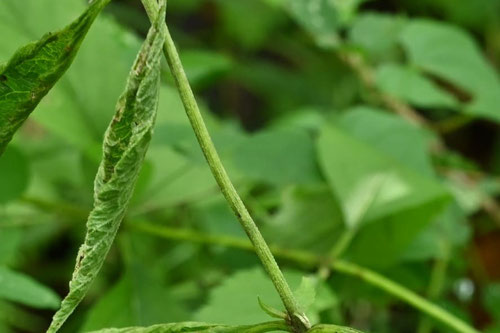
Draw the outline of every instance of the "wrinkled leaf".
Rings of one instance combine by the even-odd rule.
[[[20,273],[11,270],[6,267],[0,267],[0,298],[36,308],[40,308],[53,309],[58,307],[60,299],[56,293],[34,280],[30,277]]]
[[[103,148],[103,159],[99,168],[95,183],[94,208],[90,214],[87,223],[87,233],[85,241],[79,251],[75,268],[71,282],[69,294],[63,301],[61,308],[55,315],[48,332],[56,332],[62,325],[85,295],[95,277],[98,273],[111,246],[115,235],[124,216],[131,197],[151,138],[158,105],[158,98],[160,82],[160,64],[161,54],[164,38],[163,19],[165,15],[165,4],[161,14],[151,29],[131,71],[126,88],[117,105],[116,113],[106,133]]]
[[[6,65],[0,67],[0,155],[1,155],[17,130],[28,117],[38,104],[65,72],[71,64],[78,51],[81,44],[94,20],[109,0],[97,0],[90,5],[86,12],[66,28],[55,33],[49,33],[36,42],[26,45],[18,50]]]
[[[180,333],[184,332],[217,333],[250,333],[267,332],[273,329],[276,331],[283,331],[286,327],[286,323],[280,321],[272,322],[254,325],[234,326],[215,325],[213,324],[190,322],[155,325],[150,327],[132,327],[120,329],[113,328],[92,332],[95,333]]]

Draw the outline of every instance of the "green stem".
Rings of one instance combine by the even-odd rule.
[[[430,281],[427,293],[427,297],[431,300],[436,300],[442,292],[443,287],[445,283],[446,275],[449,259],[449,251],[450,253],[449,245],[443,242],[443,249],[444,253],[443,257],[435,260],[432,270],[431,275]],[[433,327],[432,322],[429,317],[426,316],[421,318],[417,331],[417,333],[430,333]]]
[[[172,74],[176,83],[185,110],[200,146],[215,179],[228,203],[254,246],[255,251],[278,292],[291,320],[292,325],[297,333],[306,332],[310,327],[309,321],[301,309],[293,294],[268,246],[233,185],[220,159],[198,107],[197,103],[184,70],[178,53],[167,26],[165,24],[166,38],[163,50]],[[155,16],[158,12],[155,0],[142,0],[149,17],[153,21]]]
[[[463,321],[436,305],[408,289],[394,282],[375,272],[344,260],[336,260],[331,265],[332,269],[341,273],[354,276],[396,297],[431,317],[460,333],[480,333],[478,331]],[[245,240],[229,236],[209,235],[186,229],[177,229],[141,222],[128,223],[128,226],[143,232],[169,239],[224,246],[245,250],[252,251],[252,244]],[[278,247],[271,247],[272,251],[276,256],[286,260],[292,261],[306,268],[312,269],[322,264],[323,261],[321,257],[310,252],[299,250],[291,250]]]
[[[358,229],[357,227],[352,227],[354,228],[349,228],[345,230],[344,231],[341,235],[338,241],[337,241],[330,254],[331,260],[334,261],[342,256],[344,253],[349,247],[349,246],[357,233]]]

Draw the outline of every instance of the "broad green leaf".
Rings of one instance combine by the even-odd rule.
[[[32,307],[46,309],[54,309],[58,307],[60,299],[56,293],[34,280],[30,277],[20,273],[11,270],[6,267],[0,266],[0,298]]]
[[[38,104],[65,72],[71,64],[78,51],[81,44],[94,20],[109,0],[98,0],[93,2],[85,12],[75,21],[67,27],[60,31],[47,34],[38,41],[20,48],[4,66],[0,67],[0,155],[1,155],[17,130],[28,117]]]
[[[146,266],[141,266],[139,271],[129,270],[108,292],[104,294],[88,313],[85,323],[81,331],[87,332],[108,327],[123,327],[141,325],[152,325],[166,321],[170,321],[186,319],[187,314],[177,298],[173,296],[167,287],[161,285],[157,280],[152,277]]]
[[[431,138],[427,132],[407,122],[401,118],[384,110],[365,106],[359,106],[348,109],[337,119],[337,125],[357,139],[389,156],[407,168],[432,178],[435,174],[428,150]],[[409,152],[408,147],[413,147]]]
[[[271,35],[273,31],[283,23],[286,16],[280,11],[269,6],[262,1],[244,0],[235,1],[229,0],[217,0],[220,12],[222,25],[225,34],[231,37],[235,40],[242,46],[247,49],[256,49],[266,42]]]
[[[190,84],[196,88],[206,86],[213,83],[213,81],[231,69],[232,65],[232,60],[223,54],[222,54],[200,49],[184,50],[181,55],[181,60],[185,68]]]
[[[69,293],[63,301],[60,309],[55,315],[48,332],[56,332],[73,311],[85,295],[95,277],[98,273],[111,246],[132,195],[151,138],[157,110],[160,84],[160,63],[164,38],[163,20],[165,15],[165,3],[163,3],[162,10],[157,19],[139,53],[130,73],[124,94],[120,98],[117,104],[116,112],[105,135],[103,149],[103,158],[96,177],[95,185],[94,208],[90,214],[87,223],[87,234],[84,243],[79,251],[75,268],[71,282]]]
[[[401,99],[409,103],[418,107],[429,108],[437,107],[448,108],[454,108],[459,106],[457,100],[449,94],[442,90],[432,81],[414,69],[395,64],[385,64],[376,69],[376,84],[381,90],[390,95]]]
[[[406,23],[406,19],[402,17],[386,14],[365,12],[357,16],[349,32],[349,41],[354,45],[361,48],[367,54],[369,58],[375,61],[393,59],[397,59],[399,54],[397,47],[399,33]]]
[[[389,264],[399,257],[399,251],[405,248],[447,201],[447,194],[441,186],[431,178],[421,175],[387,154],[372,147],[341,130],[332,126],[324,126],[318,142],[318,150],[321,167],[333,192],[338,196],[343,211],[345,224],[349,228],[363,227],[351,247],[350,255],[367,264]],[[379,244],[375,248],[372,244]]]
[[[500,81],[494,68],[484,57],[475,41],[465,32],[459,28],[448,24],[425,20],[415,20],[408,24],[401,33],[400,40],[409,57],[411,63],[425,71],[449,82],[471,96],[472,100],[464,110],[472,115],[484,117],[499,121],[500,115],[498,108],[500,104]]]
[[[207,303],[194,316],[195,320],[220,323],[229,325],[248,324],[269,320],[268,314],[263,311],[260,307],[258,297],[261,299],[261,302],[274,309],[281,310],[282,306],[280,299],[276,292],[274,291],[272,283],[262,269],[258,268],[253,268],[239,271],[226,279],[221,285],[214,288],[210,293]],[[303,298],[309,305],[310,309],[308,316],[312,314],[312,318],[317,319],[319,312],[334,305],[336,300],[328,286],[320,284],[316,287],[320,289],[323,294],[328,296],[322,300],[318,295],[318,303],[310,303],[310,296]],[[299,289],[300,283],[303,275],[296,271],[285,271],[284,274],[291,287],[295,290]]]
[[[286,247],[293,243],[295,247],[314,251],[320,253],[328,252],[332,248],[341,232],[343,223],[342,212],[337,201],[332,195],[327,186],[295,186],[285,190],[283,194],[281,205],[278,211],[263,228],[263,232],[266,238],[274,244]]]
[[[279,129],[280,130],[267,131],[258,133],[241,142],[239,146],[234,149],[232,160],[235,166],[242,175],[251,179],[277,185],[313,183],[319,179],[319,174],[314,155],[314,148],[312,139],[306,131],[301,130]],[[294,153],[290,153],[291,148]]]
[[[314,303],[316,298],[316,287],[318,282],[316,277],[302,277],[301,283],[298,289],[294,293],[298,302],[301,306],[303,311],[306,313],[309,309]]]
[[[12,200],[19,198],[28,187],[30,173],[28,160],[17,148],[10,146],[0,158],[0,205]]]
[[[424,260],[444,258],[449,254],[449,249],[450,245],[455,247],[463,245],[469,240],[471,232],[470,228],[467,223],[466,217],[463,211],[457,206],[453,204],[435,219],[421,232],[404,252],[403,257],[406,260]]]
[[[338,12],[334,5],[334,1],[326,0],[288,0],[286,4],[293,18],[307,31],[312,35],[318,45],[325,48],[335,48],[340,42],[340,38],[338,35],[337,31],[340,26],[340,20]]]

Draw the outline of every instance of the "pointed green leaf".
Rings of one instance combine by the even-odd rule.
[[[69,67],[78,51],[80,46],[95,18],[110,0],[95,0],[78,19],[62,30],[54,33],[48,33],[38,41],[20,48],[13,56],[6,65],[0,66],[0,155],[1,155],[17,130],[28,117],[42,99],[62,76]]]
[[[258,303],[262,310],[270,316],[274,318],[286,319],[287,318],[287,314],[284,311],[278,310],[268,305],[263,302],[260,296],[258,296]]]
[[[25,305],[38,308],[48,308],[52,309],[57,307],[60,301],[58,295],[48,288],[42,285],[28,276],[11,270],[5,267],[0,267],[0,299],[3,299],[19,303]]]
[[[148,34],[146,41],[141,49],[130,73],[125,92],[118,101],[116,112],[109,126],[105,135],[103,148],[104,154],[95,182],[94,207],[87,221],[87,233],[85,241],[78,254],[77,261],[70,285],[70,292],[63,301],[60,309],[55,315],[48,332],[56,332],[62,325],[83,298],[100,269],[108,252],[125,213],[136,183],[141,166],[151,139],[157,108],[160,83],[160,62],[162,55],[162,48],[165,38],[163,24],[166,6],[164,1],[162,8],[162,12]]]

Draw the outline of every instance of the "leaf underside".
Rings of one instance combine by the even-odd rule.
[[[39,41],[28,44],[20,48],[5,65],[0,66],[0,156],[15,133],[43,98],[63,75],[70,66],[78,51],[80,46],[92,24],[100,12],[110,0],[95,0],[82,15],[67,27],[55,33],[49,33],[42,37]]]
[[[146,40],[139,53],[128,78],[126,89],[118,101],[115,114],[105,134],[103,149],[103,157],[94,183],[94,207],[87,220],[87,232],[84,243],[79,250],[68,294],[63,301],[59,310],[54,317],[48,332],[56,332],[62,325],[86,294],[91,284],[97,275],[111,246],[132,195],[140,169],[151,139],[158,105],[160,81],[160,63],[165,35],[163,27],[166,6],[164,4],[156,22],[149,32]]]

